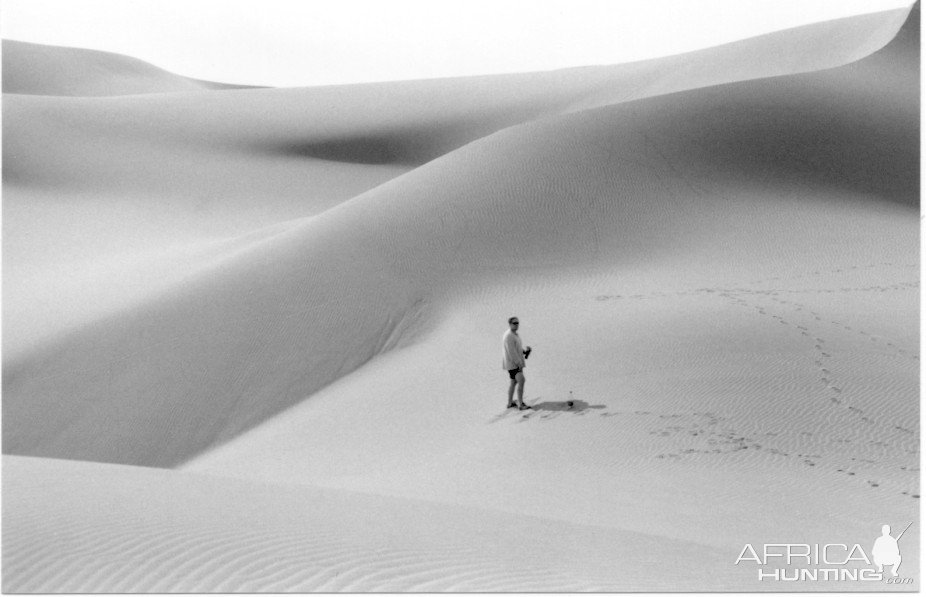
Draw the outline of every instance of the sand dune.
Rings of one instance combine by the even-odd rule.
[[[512,125],[575,110],[734,81],[837,66],[883,46],[895,34],[907,13],[902,10],[823,23],[679,56],[633,64],[522,75],[306,89],[236,91],[232,94],[163,94],[101,100],[7,95],[4,102],[5,267],[7,279],[17,280],[6,293],[4,352],[15,359],[74,328],[141,300],[194,270],[213,241],[250,233],[253,229],[315,215],[465,144]],[[152,269],[169,271],[164,280],[146,274]],[[819,51],[821,40],[826,40],[827,52]]]
[[[114,96],[154,93],[188,92],[202,90],[239,89],[245,86],[223,84],[192,79],[174,74],[137,59],[107,52],[77,48],[68,48],[8,40],[2,40],[3,68],[3,93],[57,96]]]
[[[8,510],[39,513],[16,521],[5,534],[4,547],[5,592],[130,592],[487,591],[576,591],[588,587],[604,589],[622,577],[644,585],[652,575],[641,555],[656,549],[682,561],[708,564],[719,551],[685,541],[668,548],[657,538],[631,532],[604,531],[596,526],[558,523],[523,515],[513,517],[490,511],[307,487],[259,484],[168,471],[107,465],[9,457],[4,462],[5,487],[14,482],[17,491],[3,493]],[[654,588],[670,588],[687,579],[671,572],[652,582]],[[724,587],[724,579],[705,574],[698,580],[716,588]]]
[[[873,541],[881,524],[917,521],[918,485],[918,306],[919,7],[835,21],[646,63],[513,76],[307,89],[149,94],[103,99],[4,96],[4,454],[4,586],[7,591],[420,590],[776,590],[756,583],[755,571],[730,566],[745,541]],[[503,411],[505,378],[498,368],[498,338],[510,313],[521,316],[526,338],[537,349],[528,369],[531,414]],[[653,552],[678,565],[656,578],[641,565]],[[904,549],[906,575],[916,578],[916,524]],[[114,518],[102,522],[91,503],[105,494]],[[504,559],[521,550],[531,569],[505,567]],[[153,505],[140,505],[140,491],[161,486]],[[171,558],[193,559],[172,577],[157,573],[176,564]],[[865,584],[842,583],[813,589],[870,590]],[[66,529],[67,543],[45,541],[55,529]],[[160,472],[99,462],[180,469]],[[152,516],[143,524],[132,520],[140,507]]]
[[[44,352],[7,365],[6,444],[13,452],[149,465],[173,465],[297,402],[394,345],[440,292],[522,270],[578,266],[609,270],[619,263],[696,252],[707,241],[712,247],[726,235],[731,245],[748,245],[735,256],[756,268],[781,240],[777,229],[762,246],[760,229],[737,234],[758,200],[741,201],[731,193],[761,194],[770,179],[781,202],[781,187],[851,196],[870,190],[851,186],[853,173],[884,195],[894,190],[915,201],[917,126],[901,112],[872,110],[865,100],[866,80],[854,91],[852,75],[834,72],[705,89],[515,126],[471,144],[228,256],[128,313],[96,323]],[[822,209],[816,218],[802,217],[795,232],[804,254],[826,250],[812,232],[826,226],[829,215]],[[99,392],[99,366],[103,366],[110,391]],[[74,417],[86,409],[100,409],[107,417]],[[195,362],[197,366],[183,375],[176,364]],[[49,426],[16,424],[37,417]],[[163,441],[165,432],[190,442]],[[875,181],[860,165],[885,176]],[[189,401],[191,393],[211,396],[201,401]],[[851,153],[832,151],[833,146],[855,148]],[[915,228],[909,228],[906,242],[915,241]],[[254,368],[243,380],[241,367]],[[679,182],[696,190],[686,195]],[[111,363],[126,362],[114,373]],[[126,360],[125,353],[145,356]],[[831,189],[834,180],[846,189]]]

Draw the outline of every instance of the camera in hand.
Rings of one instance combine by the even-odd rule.
[[[532,350],[530,346],[528,346],[524,351],[524,357],[526,360],[529,356]]]

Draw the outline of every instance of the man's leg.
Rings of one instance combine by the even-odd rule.
[[[517,383],[516,379],[511,379],[508,390],[508,401],[507,403],[510,407],[513,403],[514,390]]]
[[[897,569],[898,569],[901,563],[902,559],[899,554],[893,559],[892,566],[892,576],[897,577],[898,575]]]
[[[523,407],[524,405],[523,399],[524,387],[526,380],[523,372],[519,372],[516,377],[516,380],[518,388],[518,402],[520,407]]]

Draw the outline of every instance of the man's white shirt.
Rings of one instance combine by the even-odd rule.
[[[523,346],[519,335],[509,329],[504,333],[503,338],[504,353],[503,356],[503,369],[508,370],[512,370],[518,368],[523,368],[526,364],[523,354]]]

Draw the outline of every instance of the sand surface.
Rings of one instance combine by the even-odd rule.
[[[919,6],[812,25],[687,54],[638,63],[516,75],[301,89],[236,88],[186,79],[124,56],[3,41],[3,590],[8,592],[417,591],[918,591],[919,491]],[[858,543],[869,551],[883,524],[903,529],[901,574],[911,583],[758,581],[755,564],[734,564],[745,543]],[[534,348],[526,369],[528,413],[506,410],[500,340],[510,314],[520,316],[523,340]]]

